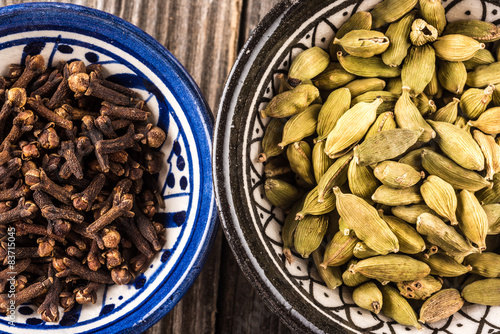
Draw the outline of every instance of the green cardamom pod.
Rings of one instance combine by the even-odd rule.
[[[389,47],[389,40],[383,33],[373,30],[352,30],[341,38],[334,38],[333,43],[341,46],[348,53],[353,56],[367,58],[384,52]]]
[[[398,96],[401,95],[402,91],[402,82],[401,77],[394,77],[396,78],[392,78],[388,79],[387,84],[386,90]]]
[[[290,66],[288,74],[288,82],[293,87],[297,86],[304,80],[310,80],[318,75],[326,69],[330,62],[330,58],[329,54],[319,47],[314,46],[303,51],[294,58]]]
[[[294,247],[297,252],[304,258],[308,258],[311,253],[319,247],[327,230],[328,224],[328,216],[324,215],[319,215],[317,216],[307,216],[300,220],[295,230],[294,237]]]
[[[262,147],[262,151],[259,155],[257,162],[262,162],[267,161],[267,159],[271,157],[280,155],[282,153],[282,149],[278,145],[281,141],[283,133],[283,129],[285,124],[285,120],[277,118],[273,118],[266,127],[265,131],[264,136],[261,143]]]
[[[471,272],[480,276],[490,278],[495,278],[500,277],[500,255],[492,252],[484,252],[480,254],[471,254],[467,256],[464,260],[464,265],[470,265],[472,268]]]
[[[423,91],[422,93],[412,99],[413,102],[419,111],[421,115],[425,117],[430,114],[433,114],[437,109],[435,102],[428,97]]]
[[[424,131],[418,140],[426,143],[436,136],[435,132],[429,124],[425,120],[415,105],[412,101],[410,97],[410,88],[406,86],[403,86],[403,92],[398,100],[395,105],[394,111],[396,123],[400,128],[413,130],[417,131],[423,127]]]
[[[321,108],[321,104],[315,104],[308,107],[307,109],[300,113],[291,117],[286,123],[283,129],[282,141],[277,145],[282,149],[289,144],[302,140],[302,139],[311,135],[316,132],[317,121],[318,115]]]
[[[412,23],[410,35],[410,39],[413,45],[418,46],[424,45],[429,42],[433,42],[437,39],[438,35],[438,30],[433,26],[422,19],[417,19]]]
[[[353,254],[356,258],[361,259],[363,259],[378,255],[380,255],[380,254],[367,246],[364,242],[361,241],[357,243],[356,244],[353,250]]]
[[[465,189],[473,192],[482,189],[491,185],[486,179],[477,173],[462,167],[446,157],[427,148],[421,151],[422,164],[426,171],[430,174],[436,175],[453,186],[456,189]]]
[[[401,72],[402,84],[411,88],[411,92],[412,96],[416,96],[423,92],[425,88],[429,83],[431,81],[435,71],[435,52],[432,46],[427,44],[420,46],[412,46],[403,64]]]
[[[382,219],[384,219],[393,233],[395,234],[398,239],[400,252],[408,254],[416,254],[424,251],[426,247],[425,242],[423,239],[414,228],[404,221],[396,217],[388,215],[383,215]]]
[[[386,254],[389,252],[397,252],[399,247],[397,238],[387,225],[387,224],[378,214],[376,209],[361,198],[351,194],[343,194],[338,187],[334,187],[333,191],[336,197],[336,203],[337,209],[341,217],[345,222],[349,229],[353,229],[358,238],[366,243],[367,246],[380,254]]]
[[[432,150],[432,147],[426,147],[428,146],[417,149],[415,149],[409,152],[399,159],[398,162],[401,163],[405,164],[410,166],[419,172],[424,171],[424,169],[422,165],[421,153],[424,149],[427,150]]]
[[[495,62],[491,64],[479,66],[472,71],[468,72],[466,84],[471,87],[483,88],[491,84],[495,85],[500,83],[500,75],[499,77],[500,69],[500,62]]]
[[[427,241],[437,246],[450,255],[466,255],[479,252],[470,243],[451,226],[446,224],[442,220],[435,216],[427,213],[422,213],[417,220],[416,228],[419,233],[426,236]],[[433,257],[437,254],[435,254],[430,257]]]
[[[500,106],[500,84],[496,84],[495,87],[495,89],[492,95],[492,101],[494,106],[496,107]]]
[[[443,281],[441,279],[437,279],[430,275],[429,275],[421,279],[410,281],[397,282],[397,286],[400,292],[400,294],[406,298],[420,300],[425,300],[433,294],[441,289]]]
[[[383,281],[396,282],[420,279],[426,276],[430,273],[430,267],[423,262],[406,255],[396,254],[391,254],[387,255],[381,255],[361,260],[356,264],[348,268],[353,273],[359,272],[360,273],[367,277]]]
[[[397,157],[407,151],[410,147],[414,145],[423,132],[423,128],[419,131],[415,131],[407,129],[391,129],[393,130],[382,131],[367,139],[354,149],[354,157],[359,165],[362,166],[372,165],[385,160],[389,160]]]
[[[370,30],[372,27],[372,17],[370,13],[365,11],[361,11],[355,13],[340,27],[335,35],[335,38],[341,38],[345,36],[349,32],[353,30],[360,30],[358,29]],[[331,59],[336,60],[336,56],[338,51],[342,51],[342,47],[337,44],[332,44],[333,41],[329,43],[329,51]]]
[[[421,261],[426,263],[431,269],[431,275],[435,275],[445,277],[457,277],[467,273],[472,270],[472,266],[465,266],[459,263],[454,259],[450,256],[443,253],[437,253],[429,257],[423,254],[418,254],[414,256]]]
[[[271,117],[280,118],[292,116],[302,112],[316,99],[319,97],[319,89],[310,84],[304,84],[296,87],[292,90],[284,92],[275,96],[260,113],[261,113],[262,118]]]
[[[331,189],[335,186],[340,186],[344,184],[347,180],[347,176],[349,163],[352,159],[353,155],[352,152],[350,152],[335,160],[333,164],[327,170],[318,183],[318,200],[320,203],[324,201],[325,197],[328,193],[331,193]]]
[[[471,119],[475,119],[479,117],[483,113],[484,113],[488,105],[492,99],[492,95],[495,89],[495,85],[490,85],[485,89],[471,88],[464,92],[460,99],[460,105],[461,109],[467,118]]]
[[[459,291],[450,287],[449,289],[444,289],[431,296],[431,297],[424,302],[420,310],[419,321],[423,323],[434,323],[441,320],[445,319],[451,316],[460,310],[464,304],[464,300],[461,296]]]
[[[309,191],[305,199],[303,207],[296,215],[296,219],[301,220],[305,217],[309,215],[323,215],[328,213],[334,210],[336,203],[336,199],[335,195],[331,192],[325,195],[322,202],[318,202],[318,185],[315,188]]]
[[[385,0],[380,2],[371,10],[372,20],[372,28],[375,29],[380,27],[388,23],[391,23],[396,21],[412,10],[415,6],[419,0]]]
[[[333,90],[339,88],[352,81],[356,78],[356,75],[350,73],[343,68],[341,64],[337,63],[331,63],[323,72],[313,79],[313,83],[318,89],[323,90]]]
[[[411,224],[416,224],[419,216],[423,213],[427,213],[437,215],[433,210],[426,205],[422,204],[418,204],[414,205],[404,206],[400,206],[392,207],[391,210],[392,214],[397,217]]]
[[[491,235],[495,235],[500,234],[500,204],[494,203],[496,204],[488,204],[483,206],[483,210],[484,210],[487,216],[488,222],[488,234]]]
[[[422,196],[420,194],[419,187],[416,185],[402,189],[393,188],[386,185],[382,185],[378,187],[372,196],[372,200],[378,203],[386,205],[393,206],[415,204],[423,202]]]
[[[384,89],[387,83],[383,80],[378,78],[367,78],[365,79],[358,79],[350,82],[343,87],[349,89],[351,94],[351,98],[354,98],[367,92],[372,91],[380,91]]]
[[[473,130],[473,137],[479,145],[485,158],[486,172],[485,180],[492,180],[495,173],[500,170],[500,146],[496,144],[495,139],[493,136],[485,134],[478,130]]]
[[[327,287],[331,289],[335,289],[342,284],[342,273],[339,267],[330,267],[324,268],[319,265],[322,261],[322,256],[319,248],[312,253],[314,263],[319,275],[325,283]]]
[[[439,94],[442,90],[437,76],[438,66],[435,66],[435,70],[432,77],[431,81],[429,82],[424,90],[424,93],[429,96],[434,96]]]
[[[355,160],[350,160],[347,176],[349,188],[353,194],[363,199],[372,205],[371,197],[377,188],[379,184],[377,180],[374,176],[372,171],[370,167],[366,166],[359,166]]]
[[[377,113],[377,108],[382,104],[383,100],[378,97],[374,102],[370,103],[361,102],[357,104],[344,113],[337,122],[333,130],[328,135],[326,140],[325,151],[331,158],[334,158],[342,155],[349,150],[362,139],[368,130],[371,124],[375,121]]]
[[[288,162],[285,158],[281,156],[277,156],[277,157],[271,159],[266,162],[264,169],[264,173],[267,178],[273,178],[290,172],[291,170],[290,166]]]
[[[365,136],[365,139],[373,136],[379,132],[394,129],[397,127],[396,123],[394,119],[394,115],[393,112],[384,112],[379,115],[375,121],[371,126],[367,132]]]
[[[493,135],[500,133],[500,107],[494,107],[487,110],[481,114],[477,120],[472,120],[467,123],[472,126],[477,128],[485,133]]]
[[[394,110],[394,105],[398,99],[397,95],[387,91],[369,91],[353,99],[350,106],[353,106],[360,102],[365,102],[370,103],[374,101],[379,98],[383,100],[382,104],[377,108],[377,115],[385,112]]]
[[[266,198],[274,205],[278,207],[283,209],[287,209],[296,201],[300,198],[301,194],[299,190],[294,186],[282,180],[269,178],[265,182],[264,187]]]
[[[457,225],[458,223],[455,212],[457,208],[457,198],[453,187],[448,183],[436,175],[429,175],[420,188],[420,191],[425,203],[439,215],[448,218],[450,221],[451,225]]]
[[[382,291],[384,304],[383,305],[382,310],[385,315],[393,319],[400,324],[408,326],[413,326],[419,330],[423,329],[422,328],[421,324],[418,322],[416,313],[408,302],[404,297],[399,294],[398,290],[391,286],[387,285],[382,287]]]
[[[318,117],[317,131],[318,135],[315,141],[319,141],[327,138],[328,135],[335,126],[337,122],[344,113],[350,108],[351,102],[351,94],[348,88],[340,88],[330,93],[327,99],[321,108]]]
[[[315,179],[318,184],[321,178],[333,163],[334,161],[328,157],[328,156],[324,151],[325,141],[319,141],[314,145],[312,153],[312,160],[314,175]]]
[[[488,230],[488,219],[484,210],[474,194],[466,190],[462,190],[458,195],[458,202],[457,211],[459,220],[458,220],[460,229],[467,239],[476,244],[480,251],[486,250],[486,237]]]
[[[401,75],[401,70],[397,67],[389,67],[383,62],[381,58],[377,57],[364,58],[348,55],[344,56],[340,50],[337,54],[337,58],[344,69],[348,72],[354,75],[364,77],[383,77],[387,78],[396,77]]]
[[[444,60],[451,61],[465,61],[473,57],[476,51],[485,48],[485,44],[478,41],[470,37],[464,35],[458,34],[448,34],[438,38],[433,44],[437,57]]]
[[[296,174],[309,185],[314,186],[316,182],[314,175],[313,168],[311,160],[311,149],[308,143],[304,141],[299,141],[301,142],[296,142],[288,146],[287,153],[287,157],[290,163],[290,166],[293,172]]]
[[[458,34],[470,37],[478,41],[485,42],[491,42],[500,39],[500,30],[496,25],[492,23],[479,20],[460,20],[462,21],[449,22],[445,29],[443,35]]]
[[[441,34],[444,30],[447,23],[445,14],[445,10],[442,4],[441,5],[441,0],[419,0],[420,13],[424,19],[426,21],[430,24],[437,29],[438,34]]]
[[[376,314],[380,313],[383,303],[383,298],[382,293],[375,283],[371,282],[367,282],[353,289],[352,298],[356,305],[367,310]]]
[[[394,188],[405,188],[410,187],[416,184],[424,177],[423,173],[418,172],[411,166],[393,161],[383,161],[377,165],[373,171],[374,176],[379,180],[385,185]]]
[[[482,189],[476,193],[476,196],[482,205],[490,204],[499,202],[500,200],[500,174],[498,173],[493,176],[493,186],[489,188],[486,188]]]
[[[492,278],[476,281],[468,285],[463,289],[461,294],[464,299],[470,303],[493,306],[500,306],[500,278]]]
[[[295,230],[299,222],[296,218],[296,214],[302,209],[304,202],[305,197],[301,197],[303,198],[294,203],[285,218],[284,224],[281,233],[282,238],[283,242],[283,253],[289,264],[291,264],[294,260],[291,251],[294,245],[294,236]]]
[[[355,273],[351,273],[348,269],[344,271],[342,275],[342,279],[345,285],[351,287],[359,286],[361,284],[370,280],[371,279],[357,272]],[[348,268],[357,263],[358,261],[357,259],[353,259],[348,262],[347,267]]]
[[[479,146],[468,132],[450,123],[427,120],[428,123],[433,127],[437,134],[435,140],[443,152],[444,153],[458,164],[467,169],[480,171],[484,169],[484,157]]]
[[[464,62],[463,62],[467,70],[473,70],[478,67],[483,65],[487,65],[491,64],[495,62],[495,60],[493,56],[489,50],[485,49],[481,49],[477,51],[476,52],[473,57],[468,60]]]
[[[329,266],[339,266],[344,264],[348,262],[353,256],[353,251],[355,246],[359,240],[354,234],[355,233],[350,233],[346,235],[342,231],[338,231],[334,236],[331,241],[327,245],[324,254],[323,260],[320,266],[323,268],[327,268]]]
[[[452,124],[456,121],[458,114],[458,106],[460,101],[459,99],[454,97],[452,102],[449,103],[443,107],[437,110],[431,117],[433,120],[443,122],[447,122]]]
[[[409,36],[412,23],[416,15],[416,11],[411,11],[398,21],[390,24],[386,32],[386,36],[389,38],[390,42],[389,46],[386,51],[382,55],[382,59],[385,64],[391,67],[397,67],[402,63],[407,54],[409,48],[411,44],[408,37]]]
[[[463,90],[466,83],[467,77],[467,71],[465,66],[463,62],[457,61],[454,62],[450,61],[440,61],[437,73],[437,77],[440,84],[443,88],[454,94],[461,94]]]

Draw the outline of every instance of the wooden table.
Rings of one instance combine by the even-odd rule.
[[[182,63],[201,89],[212,111],[216,115],[218,104],[223,88],[224,83],[240,49],[258,23],[278,0],[66,0],[58,2],[66,2],[95,8],[118,16],[137,26],[152,36],[161,43]],[[290,333],[289,329],[275,315],[271,313],[246,279],[239,268],[222,231],[219,231],[210,255],[201,273],[189,291],[173,310],[145,333],[150,334],[168,333],[189,334],[212,333]],[[34,1],[10,0],[0,0],[0,6],[4,6]]]

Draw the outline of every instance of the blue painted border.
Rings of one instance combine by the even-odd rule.
[[[163,299],[162,291],[168,291],[163,282],[153,296],[134,311],[133,317],[121,318],[115,322],[91,331],[106,333],[139,333],[150,327],[172,309],[190,287],[201,270],[216,235],[218,220],[212,178],[211,160],[210,156],[213,124],[213,116],[200,91],[196,84],[180,63],[159,43],[146,33],[129,23],[113,15],[97,10],[77,5],[57,3],[29,3],[0,8],[0,36],[32,30],[57,30],[75,32],[102,40],[126,51],[152,69],[155,74],[170,87],[175,87],[171,92],[186,114],[197,144],[197,152],[200,159],[200,186],[201,190],[199,210],[191,238],[177,266],[168,280],[174,283],[184,275],[189,266],[193,264],[184,281],[164,305],[146,318],[147,313]],[[196,259],[193,257],[200,247],[198,244],[204,236],[206,241]]]

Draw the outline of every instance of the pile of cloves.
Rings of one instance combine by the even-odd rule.
[[[106,284],[128,284],[139,274],[147,269],[154,256],[165,244],[165,227],[153,219],[158,207],[164,207],[156,176],[162,167],[163,156],[158,149],[165,140],[165,132],[148,121],[150,113],[135,91],[105,79],[102,66],[98,64],[86,65],[81,61],[61,62],[54,68],[46,68],[42,55],[26,56],[25,65],[10,65],[7,75],[0,79],[0,204],[0,313],[8,313],[13,302],[16,306],[29,301],[36,305],[43,321],[56,323],[59,319],[59,305],[66,313],[76,304],[95,303],[98,290]]]

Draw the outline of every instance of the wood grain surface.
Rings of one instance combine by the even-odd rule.
[[[181,62],[197,83],[215,116],[225,81],[241,47],[259,22],[278,0],[78,0],[66,1],[61,1],[95,8],[118,16],[137,26],[152,36],[162,44]],[[278,317],[270,312],[248,282],[239,268],[221,230],[219,232],[208,259],[197,280],[176,307],[159,322],[144,333],[151,334],[170,333],[181,334],[222,333],[290,333],[289,329],[281,323]],[[0,0],[0,7],[35,1],[9,0]]]

